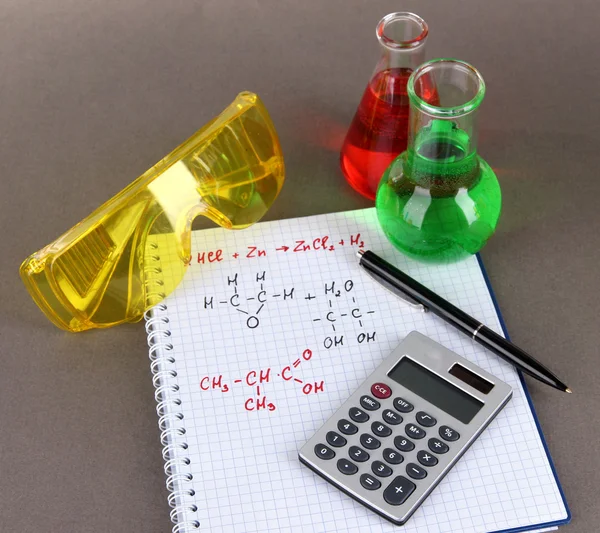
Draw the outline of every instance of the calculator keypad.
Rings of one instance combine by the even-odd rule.
[[[337,447],[342,447],[346,445],[347,444],[347,440],[343,437],[337,433],[333,431],[331,431],[327,433],[326,438],[327,442],[332,446]]]
[[[358,427],[354,424],[345,419],[341,419],[337,424],[338,430],[342,433],[346,435],[352,435],[358,432]]]
[[[399,464],[403,462],[404,458],[399,452],[394,450],[390,448],[386,448],[383,452],[383,457],[385,461],[389,463],[394,465]]]
[[[406,471],[409,476],[414,479],[424,479],[427,475],[427,471],[414,463],[408,463],[406,467]]]
[[[444,454],[448,452],[449,450],[449,446],[443,442],[436,438],[431,438],[428,442],[428,446],[430,450],[436,453],[440,454]]]
[[[360,437],[360,442],[363,447],[369,450],[375,450],[381,446],[381,442],[374,437],[368,434],[362,434]]]
[[[323,444],[317,444],[314,449],[315,453],[318,457],[322,459],[327,460],[334,458],[336,454],[335,453],[332,449],[327,446]]]
[[[325,437],[327,444],[317,444],[314,449],[315,455],[325,461],[336,458],[336,452],[347,456],[338,459],[337,468],[343,475],[352,476],[360,471],[360,484],[366,491],[375,492],[382,488],[383,499],[389,504],[396,506],[403,504],[417,488],[416,482],[427,477],[429,468],[435,467],[439,462],[439,456],[448,453],[450,448],[447,443],[460,439],[458,432],[446,425],[442,425],[437,432],[441,438],[431,437],[425,443],[417,447],[414,441],[420,441],[428,435],[424,428],[431,428],[437,425],[437,419],[427,412],[419,410],[413,415],[407,415],[415,409],[414,405],[403,398],[398,397],[383,403],[394,409],[387,408],[382,411],[380,420],[375,420],[370,423],[371,434],[364,432],[357,438],[361,446],[353,445],[346,448],[349,438],[359,432],[359,425],[368,422],[371,414],[381,408],[381,403],[369,395],[365,394],[360,397],[360,407],[351,407],[348,412],[349,419],[341,418],[337,423],[337,431],[328,431]],[[384,383],[375,383],[370,388],[371,395],[384,401],[392,395],[391,388]],[[405,458],[403,454],[412,452],[416,449],[416,457],[411,454],[412,461],[408,462],[401,472],[405,475],[398,475],[386,487],[381,481],[392,476],[396,467],[404,462]],[[405,420],[401,413],[408,418],[404,426],[399,427]],[[378,449],[387,444],[380,453]],[[370,452],[376,455],[372,459]]]
[[[419,450],[417,454],[417,459],[420,464],[427,467],[432,467],[438,464],[438,460],[434,455],[423,450]]]
[[[390,387],[383,383],[374,383],[371,387],[371,392],[376,398],[381,399],[386,399],[390,397],[392,393]]]
[[[373,476],[369,474],[362,474],[360,478],[360,482],[363,487],[368,490],[376,490],[381,487],[381,483],[378,479]]]
[[[340,472],[346,475],[352,475],[358,472],[358,468],[355,464],[350,461],[346,459],[339,459],[337,463],[337,467]]]
[[[393,471],[389,466],[384,463],[380,461],[374,461],[372,464],[372,469],[373,473],[381,477],[387,477],[391,475]]]
[[[350,457],[354,460],[358,462],[365,462],[369,460],[370,456],[366,451],[357,446],[351,446],[348,451]]]
[[[394,439],[394,444],[395,446],[399,451],[406,452],[412,451],[415,447],[414,443],[411,441],[401,436],[399,436]]]
[[[376,410],[380,408],[380,404],[378,401],[367,395],[365,395],[361,397],[360,402],[361,405],[365,410],[372,411]]]
[[[412,452],[415,448],[415,443],[407,437],[421,441],[426,435],[424,428],[434,427],[437,423],[436,418],[424,411],[419,411],[414,415],[415,423],[410,421],[403,427],[406,436],[396,435],[393,442],[397,450],[388,447],[383,450],[382,458],[385,462],[375,459],[370,466],[373,474],[363,473],[360,478],[361,487],[374,492],[383,486],[378,478],[385,478],[394,474],[391,466],[400,464],[405,460],[401,452]],[[381,447],[382,443],[377,437],[384,439],[393,434],[393,429],[381,421],[372,421],[371,430],[376,437],[367,433],[360,434],[359,440],[362,447],[350,446],[347,451],[349,459],[343,458],[338,460],[337,466],[339,471],[346,475],[352,475],[358,472],[359,468],[355,463],[364,463],[370,460],[370,454],[365,450],[374,451]],[[427,478],[427,469],[436,466],[439,460],[436,454],[443,454],[449,452],[449,445],[434,436],[427,441],[428,450],[418,449],[416,456],[417,462],[409,462],[405,468],[406,475],[413,480],[421,480]],[[398,476],[384,489],[383,496],[385,501],[392,505],[402,505],[417,486],[405,476]],[[393,401],[394,410],[386,408],[381,415],[384,421],[393,426],[399,425],[404,419],[398,412],[406,414],[414,411],[414,405],[402,398],[397,397]],[[355,423],[366,423],[370,417],[367,411],[377,411],[381,406],[380,402],[368,395],[363,395],[360,399],[361,409],[353,406],[349,411],[349,416]],[[347,439],[335,431],[329,431],[326,436],[326,440],[329,445],[336,448],[343,448],[347,443]],[[358,426],[346,419],[340,419],[337,424],[338,430],[345,435],[355,435],[358,431]],[[381,400],[391,396],[391,389],[383,383],[377,383],[371,386],[371,393]],[[326,461],[335,457],[335,451],[324,444],[320,444],[315,447],[315,454]],[[439,430],[440,437],[448,442],[456,440],[461,436],[449,426],[441,426]]]
[[[393,405],[396,410],[402,413],[408,413],[414,410],[414,405],[401,398],[395,398],[393,402]]]
[[[371,429],[374,434],[379,437],[386,437],[392,434],[392,432],[391,428],[380,422],[373,422],[371,426]]]
[[[388,504],[397,506],[403,504],[416,488],[415,484],[403,476],[397,476],[383,492],[383,497]]]
[[[387,409],[382,413],[382,417],[387,424],[396,425],[402,423],[403,419],[403,417],[394,411],[391,410],[391,409]]]
[[[416,419],[419,424],[425,427],[432,427],[436,425],[437,424],[437,420],[435,418],[428,414],[422,411],[421,411],[416,414]]]
[[[445,440],[450,442],[458,440],[460,436],[458,432],[451,428],[447,426],[444,425],[440,427],[439,432],[440,436]]]
[[[399,435],[394,438],[394,445],[397,449],[385,448],[382,453],[383,462],[379,460],[372,461],[371,470],[377,476],[383,478],[391,476],[394,470],[388,465],[399,465],[405,460],[401,452],[410,452],[415,449],[415,444],[405,436]],[[429,451],[421,449],[417,451],[417,461],[421,464],[407,463],[405,470],[407,475],[414,480],[424,479],[427,475],[427,470],[421,466],[432,467],[438,464],[439,460],[435,454],[443,454],[449,452],[449,446],[437,438],[430,438],[427,444]],[[403,476],[397,476],[384,492],[384,500],[393,505],[401,505],[415,489],[415,484]],[[348,457],[359,464],[369,461],[371,455],[364,449],[372,451],[381,447],[381,441],[373,435],[362,433],[359,439],[362,448],[353,445],[348,448]],[[426,436],[426,431],[422,427],[434,427],[437,423],[437,419],[422,410],[415,413],[415,420],[419,425],[409,422],[403,427],[407,436],[419,440]],[[349,410],[349,418],[358,423],[366,423],[370,417],[366,411],[376,411],[381,407],[381,403],[366,394],[360,398],[361,409],[355,406]],[[382,419],[392,426],[399,425],[404,419],[398,412],[409,413],[414,410],[414,405],[402,398],[397,397],[393,401],[394,410],[387,409],[382,412]],[[326,440],[329,445],[336,448],[343,448],[347,443],[347,438],[334,431],[329,431],[326,436]],[[393,434],[392,428],[382,422],[374,421],[371,425],[371,430],[377,437],[384,438]],[[337,466],[339,471],[346,475],[352,475],[358,472],[358,466],[350,460],[343,458],[338,460]],[[366,473],[361,475],[360,482],[365,489],[374,491],[381,488],[381,482],[375,477]],[[346,419],[340,419],[337,424],[338,430],[345,435],[355,435],[358,431],[358,426]],[[315,448],[315,453],[320,459],[329,460],[335,457],[335,450],[324,444],[318,444]],[[371,393],[381,399],[391,397],[391,389],[383,383],[377,383],[371,386]],[[458,432],[447,426],[440,426],[439,435],[447,441],[454,441],[460,437]]]
[[[352,420],[356,422],[363,423],[369,420],[369,418],[370,418],[368,414],[362,410],[355,407],[354,407],[349,410],[349,415]]]
[[[426,434],[424,430],[418,426],[414,424],[407,424],[405,427],[406,435],[415,439],[420,439],[424,438]]]

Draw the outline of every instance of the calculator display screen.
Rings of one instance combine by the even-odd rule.
[[[390,378],[431,403],[443,411],[467,425],[485,404],[461,390],[449,382],[407,357],[403,357],[399,363],[387,374]]]

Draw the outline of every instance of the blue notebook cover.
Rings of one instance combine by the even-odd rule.
[[[525,380],[522,372],[519,370],[518,372],[530,409],[535,420],[536,426],[551,468],[562,499],[567,512],[567,517],[562,520],[552,522],[542,523],[537,525],[498,531],[490,533],[515,533],[563,525],[570,523],[572,516],[561,484],[557,474],[555,466],[548,448],[548,446],[541,428],[540,423]],[[477,253],[477,259],[500,322],[505,337],[510,340],[509,334],[490,281],[481,256]]]

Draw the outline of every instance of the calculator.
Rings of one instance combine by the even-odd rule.
[[[511,387],[479,367],[420,333],[412,331],[401,343],[299,451],[300,461],[348,495],[395,524],[403,525],[510,399],[512,395]]]

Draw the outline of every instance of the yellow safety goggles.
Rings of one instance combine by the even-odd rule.
[[[55,241],[27,258],[20,267],[20,274],[31,296],[51,321],[61,328],[74,332],[94,328],[102,328],[139,320],[147,309],[157,304],[179,284],[190,261],[192,220],[198,215],[204,215],[224,228],[242,229],[258,221],[274,202],[284,182],[284,163],[276,131],[265,107],[257,95],[244,91],[217,117],[123,190]]]

